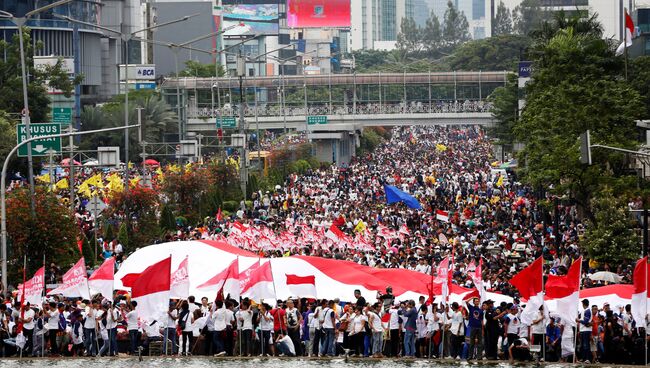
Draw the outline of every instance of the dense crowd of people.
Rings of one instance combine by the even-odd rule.
[[[548,194],[536,192],[518,182],[515,174],[498,168],[491,160],[492,141],[478,128],[409,127],[392,129],[390,138],[373,151],[345,166],[309,170],[303,175],[291,174],[281,188],[253,193],[252,206],[242,205],[237,212],[193,226],[179,226],[176,233],[161,240],[222,239],[270,258],[300,254],[347,260],[374,267],[403,268],[431,274],[442,260],[453,253],[452,282],[470,288],[476,286],[468,273],[482,261],[485,289],[513,297],[515,302],[496,304],[490,300],[443,305],[395,298],[389,288],[384,294],[343,296],[338,300],[278,300],[274,306],[249,300],[202,300],[172,301],[166,321],[139,321],[133,303],[127,296],[116,297],[114,305],[100,298],[89,301],[56,298],[42,306],[30,306],[30,317],[22,317],[22,322],[32,327],[33,336],[23,353],[40,354],[34,343],[53,354],[111,354],[119,350],[118,341],[129,340],[128,350],[135,354],[142,345],[146,350],[162,339],[162,351],[171,354],[249,355],[272,354],[319,356],[347,354],[362,356],[440,357],[459,359],[531,359],[531,351],[547,361],[570,360],[567,345],[575,346],[580,361],[642,362],[645,322],[633,321],[628,306],[584,305],[575,335],[567,322],[541,312],[532,325],[522,324],[517,290],[508,282],[513,275],[541,256],[545,259],[544,272],[563,275],[574,260],[586,255],[578,244],[585,231],[574,204],[555,200]],[[582,287],[598,286],[587,277],[598,270],[611,270],[631,282],[632,264],[599,264],[584,257]],[[387,183],[415,196],[424,209],[415,211],[402,204],[386,205],[384,187]],[[2,323],[6,332],[5,353],[12,351],[11,331],[19,320],[16,304],[8,298]],[[333,225],[355,241],[345,246],[324,242],[322,234]],[[253,243],[231,230],[235,221],[272,240]],[[117,240],[107,239],[102,243],[104,257],[127,257]],[[555,211],[548,211],[540,202],[555,203]],[[84,220],[92,221],[82,204],[79,208]],[[435,210],[445,211],[449,218],[441,221]],[[567,338],[569,330],[577,339]],[[56,280],[57,269],[50,272]]]

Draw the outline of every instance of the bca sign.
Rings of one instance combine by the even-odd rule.
[[[155,79],[155,66],[137,66],[136,69],[136,79]]]

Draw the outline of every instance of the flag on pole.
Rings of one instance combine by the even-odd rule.
[[[110,257],[104,261],[100,267],[88,278],[88,282],[90,290],[93,295],[99,293],[104,297],[112,301],[113,299],[114,283],[115,257]]]
[[[135,281],[132,287],[132,298],[138,302],[137,309],[139,318],[146,320],[158,320],[167,312],[170,297],[171,281],[171,256],[170,256],[146,268]]]
[[[327,231],[324,236],[331,240],[336,244],[338,244],[342,242],[345,242],[346,238],[346,235],[334,224],[332,224]]]
[[[45,288],[44,271],[44,267],[42,267],[34,274],[33,278],[23,284],[18,285],[18,293],[17,297],[24,305],[27,301],[32,305],[40,305],[42,298],[43,292]],[[23,301],[23,295],[25,296]]]
[[[622,55],[625,51],[626,48],[631,46],[633,42],[632,43],[633,36],[635,32],[635,26],[633,20],[625,8],[624,15],[625,25],[624,40],[618,47],[616,51],[616,55]]]
[[[246,296],[256,301],[259,301],[263,299],[275,299],[275,291],[272,272],[271,269],[271,259],[269,261],[263,264],[251,273],[248,283],[242,288],[241,293],[242,296]]]
[[[575,321],[578,316],[579,293],[580,289],[582,256],[571,265],[566,275],[560,276],[549,274],[545,286],[545,292],[547,299],[555,300],[557,304],[554,313],[558,315],[564,323],[570,326],[575,326]]]
[[[412,209],[422,209],[421,205],[416,198],[409,194],[401,190],[394,186],[384,185],[385,192],[386,196],[386,201],[388,205],[399,202],[402,202]]]
[[[439,264],[437,270],[437,276],[433,282],[442,284],[442,295],[443,301],[446,305],[448,299],[449,293],[449,278],[450,274],[449,269],[450,261],[449,263],[449,258],[447,255]]]
[[[171,284],[170,297],[172,298],[187,299],[189,296],[189,287],[190,289],[188,266],[188,257],[187,255],[179,265],[178,269],[172,274],[171,279]]]
[[[223,217],[221,208],[219,207],[218,211],[216,215],[216,221],[220,222],[223,221]]]
[[[440,210],[436,210],[436,219],[440,221],[447,222],[449,222],[449,213],[446,211]]]
[[[521,297],[528,300],[526,306],[521,315],[521,320],[523,324],[531,325],[539,309],[543,304],[544,300],[543,285],[543,260],[541,256],[530,265],[511,278],[510,283],[518,289]]]
[[[86,272],[85,260],[82,256],[79,261],[69,270],[62,276],[62,285],[50,291],[47,295],[61,295],[65,297],[80,297],[84,299],[90,299],[89,287]]]
[[[234,259],[227,268],[218,273],[214,276],[197,287],[200,289],[212,290],[218,293],[222,293],[225,295],[229,294],[232,299],[238,300],[240,295],[239,270],[238,263],[238,259]]]
[[[633,273],[633,289],[634,291],[631,300],[631,306],[633,319],[636,321],[645,321],[648,309],[648,282],[649,274],[648,257],[646,256],[638,261]]]
[[[296,297],[317,298],[316,294],[317,294],[314,275],[305,276],[301,276],[290,274],[285,274],[286,278],[286,284],[292,295]]]
[[[475,266],[473,274],[470,274],[476,289],[477,289],[479,296],[480,302],[487,300],[486,295],[486,291],[483,284],[482,275],[482,257],[479,262],[478,266]]]

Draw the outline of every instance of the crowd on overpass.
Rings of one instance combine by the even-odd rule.
[[[538,257],[544,257],[544,273],[564,274],[573,261],[586,254],[578,245],[585,229],[573,205],[560,202],[557,212],[559,228],[554,230],[551,214],[540,205],[542,197],[492,165],[490,140],[480,128],[442,128],[408,127],[392,129],[391,137],[374,151],[356,159],[348,166],[306,171],[304,175],[291,174],[282,187],[255,193],[250,208],[243,201],[240,209],[226,218],[215,217],[195,226],[180,226],[166,241],[202,238],[223,239],[269,258],[299,254],[347,260],[374,267],[403,268],[425,273],[432,273],[445,257],[453,255],[453,283],[468,287],[475,286],[468,272],[483,263],[483,279],[487,290],[514,297],[513,304],[432,306],[422,310],[422,302],[399,301],[388,310],[365,304],[361,295],[350,307],[300,302],[302,332],[284,339],[282,324],[286,317],[275,316],[280,328],[274,339],[294,348],[282,351],[288,354],[331,354],[325,335],[310,335],[311,328],[320,329],[323,322],[313,315],[316,311],[337,310],[337,323],[346,320],[342,343],[332,345],[348,348],[360,355],[442,356],[456,358],[491,358],[528,357],[524,349],[539,338],[540,331],[549,331],[547,360],[564,358],[555,328],[563,328],[567,321],[541,318],[534,326],[522,326],[518,316],[518,291],[509,284],[510,278]],[[598,305],[585,329],[590,335],[581,335],[579,354],[582,360],[620,362],[632,357],[643,322],[634,322],[626,310],[607,305]],[[417,198],[424,209],[415,211],[402,204],[386,205],[384,184],[393,185]],[[272,236],[283,234],[284,241],[246,243],[231,230],[235,222]],[[630,264],[599,264],[585,258],[583,269],[585,276],[600,270],[610,270],[630,282],[632,269]],[[351,246],[341,247],[305,235],[325,232],[334,226],[351,238],[362,240]],[[105,242],[104,255],[109,257],[122,249],[117,242]],[[374,335],[380,328],[387,348],[373,347]],[[234,319],[252,308],[243,302],[238,311],[230,304]],[[225,354],[238,354],[231,339],[229,351],[217,343]],[[486,331],[484,336],[470,335],[478,326]],[[264,325],[259,318],[250,325],[263,331]],[[587,277],[582,277],[584,289],[595,285]],[[262,306],[253,309],[257,316],[266,314]],[[386,313],[388,325],[375,324]],[[63,310],[74,312],[75,306],[63,303]],[[288,306],[280,315],[292,314],[293,306]],[[56,280],[58,270],[52,268],[49,275]],[[241,354],[263,353],[252,348]],[[474,342],[463,350],[466,337]],[[417,349],[412,351],[411,336],[417,343]],[[191,307],[178,304],[180,313]],[[114,310],[100,304],[98,310]],[[9,313],[6,318],[7,323],[16,316]],[[47,313],[38,308],[37,312],[47,318]],[[314,342],[314,336],[321,336],[324,340]],[[195,314],[200,319],[206,311]],[[216,348],[208,343],[205,348]],[[123,309],[128,313],[128,303]]]

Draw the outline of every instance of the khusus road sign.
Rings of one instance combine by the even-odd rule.
[[[72,121],[72,108],[64,107],[55,107],[52,111],[52,123],[66,124],[70,124]]]
[[[222,117],[221,119],[217,118],[216,122],[217,128],[235,128],[236,126],[236,118],[234,117]]]
[[[54,150],[57,153],[61,152],[61,138],[59,137],[53,138],[39,139],[31,142],[32,152],[32,156],[46,156],[50,150]],[[46,123],[42,124],[30,124],[30,131],[31,137],[46,136],[48,135],[61,134],[61,125],[56,123]],[[20,144],[27,139],[26,128],[25,124],[19,124],[17,127],[17,142]],[[23,145],[18,150],[18,156],[23,157],[27,156],[27,145]]]
[[[91,198],[86,206],[87,209],[92,213],[95,218],[99,216],[99,215],[107,206],[99,197],[95,196]]]
[[[308,116],[307,118],[307,122],[309,125],[322,124],[327,124],[328,122],[327,116]]]

